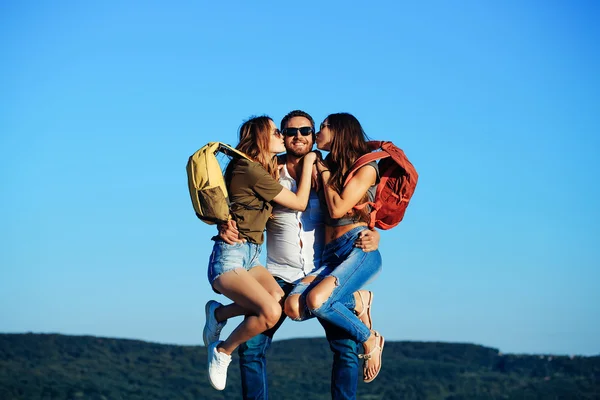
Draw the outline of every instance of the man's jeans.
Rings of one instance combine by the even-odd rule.
[[[331,380],[331,392],[333,400],[347,400],[356,398],[359,362],[357,354],[358,350],[358,345],[346,332],[323,320],[319,320],[323,326],[332,351],[334,355]],[[238,350],[242,384],[243,400],[268,400],[268,393],[266,353],[271,344],[273,335],[285,319],[285,314],[276,326],[265,332],[256,336],[247,342],[239,346]],[[287,295],[294,285],[277,278],[275,278]],[[349,296],[347,306],[351,309],[355,308],[353,296]]]

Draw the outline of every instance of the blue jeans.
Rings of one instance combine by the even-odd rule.
[[[316,276],[315,280],[308,284],[299,284],[292,290],[291,294],[299,294],[303,297],[323,279],[332,276],[336,278],[336,285],[328,299],[317,308],[304,310],[304,317],[311,314],[345,331],[358,343],[363,343],[370,337],[370,330],[356,315],[353,310],[348,308],[345,303],[348,297],[371,281],[381,270],[382,262],[379,251],[365,252],[361,249],[354,247],[354,243],[362,231],[369,228],[365,226],[359,226],[349,231],[326,245],[323,254],[321,268],[308,275]]]
[[[334,355],[331,380],[331,394],[333,400],[350,400],[356,398],[359,365],[358,356],[358,344],[353,340],[349,338],[346,332],[324,321],[319,320],[324,328],[332,351]],[[286,318],[284,314],[278,324],[269,330],[255,337],[239,346],[238,350],[242,384],[243,400],[268,400],[266,353],[271,344],[273,335]],[[286,294],[290,292],[294,285],[277,278],[275,278]],[[354,298],[350,295],[347,306],[351,309],[355,309]]]

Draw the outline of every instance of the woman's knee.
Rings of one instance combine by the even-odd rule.
[[[329,298],[330,294],[320,291],[314,290],[309,292],[306,298],[307,307],[311,310],[315,310],[321,307]]]
[[[261,317],[263,318],[266,328],[269,329],[276,325],[280,318],[282,313],[281,305],[277,302],[271,302],[263,308],[261,313]]]
[[[284,311],[286,315],[290,318],[294,320],[298,320],[301,318],[300,295],[298,294],[296,295],[292,295],[287,298],[284,304]]]
[[[306,297],[306,301],[307,307],[311,310],[315,310],[321,307],[328,301],[332,294],[337,284],[337,278],[331,276],[324,279],[319,285],[309,292]]]
[[[270,294],[276,302],[280,303],[284,296],[285,296],[285,292],[279,287],[275,288],[270,292]]]
[[[329,276],[322,280],[317,287],[310,291],[306,297],[306,304],[309,310],[315,310],[322,306],[331,296],[337,284],[337,278],[333,276]]]

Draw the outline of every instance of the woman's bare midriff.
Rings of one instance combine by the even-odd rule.
[[[335,227],[331,226],[325,226],[325,244],[326,244],[338,238],[344,234],[355,228],[359,226],[367,226],[367,223],[363,222],[359,222],[357,223]]]

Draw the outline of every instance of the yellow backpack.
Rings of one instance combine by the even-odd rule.
[[[232,157],[251,159],[243,153],[228,145],[220,142],[210,142],[193,154],[189,159],[186,167],[187,173],[189,190],[192,204],[198,218],[209,224],[214,224],[226,221],[230,219],[228,194],[223,174],[217,155],[219,152],[227,156]]]

